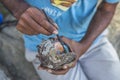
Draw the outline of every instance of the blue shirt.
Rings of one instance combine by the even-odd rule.
[[[96,11],[96,6],[98,2],[98,0],[78,0],[75,2],[70,6],[69,7],[64,5],[59,4],[56,2],[52,2],[49,0],[25,0],[26,2],[35,7],[42,9],[44,9],[48,16],[50,17],[58,24],[59,28],[59,34],[60,36],[64,36],[71,39],[76,41],[80,41],[82,39],[86,32],[88,28],[90,22]],[[41,42],[43,39],[47,39],[52,36],[53,36],[55,35],[48,36],[40,34],[38,35],[32,35],[34,36],[24,35],[23,37],[25,42],[25,46],[26,48],[31,50],[33,51],[37,51],[37,50],[36,46],[41,43]],[[111,3],[115,3],[119,1],[120,0],[104,0],[107,2]],[[95,41],[95,43],[101,38],[105,35],[104,33],[100,35]],[[67,3],[63,1],[63,2],[60,3]],[[54,1],[56,0],[52,0]]]

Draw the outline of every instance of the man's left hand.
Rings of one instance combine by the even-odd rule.
[[[71,65],[72,66],[67,65],[67,64],[63,66],[63,69],[59,70],[53,70],[46,68],[40,66],[39,69],[45,70],[52,74],[57,75],[62,75],[66,74],[69,70],[75,66],[77,62],[81,55],[85,53],[85,52],[88,48],[88,46],[79,42],[74,41],[69,39],[65,37],[61,37],[62,40],[70,47],[71,51],[73,51],[74,52],[76,56],[76,60],[74,62],[70,63]]]

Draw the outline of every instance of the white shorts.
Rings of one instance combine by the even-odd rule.
[[[68,73],[64,75],[53,75],[49,73],[48,72],[43,70],[39,70],[37,69],[40,63],[38,59],[36,59],[37,52],[33,52],[27,49],[26,50],[26,58],[27,60],[32,62],[38,74],[42,80],[120,80],[120,62],[118,56],[116,52],[109,41],[105,38],[103,38],[99,43],[91,46],[84,55],[81,56],[76,65],[74,68],[70,69]]]

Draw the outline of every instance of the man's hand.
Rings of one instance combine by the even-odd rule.
[[[17,25],[17,29],[21,32],[25,34],[32,35],[38,34],[42,34],[49,35],[55,33],[55,34],[59,32],[57,32],[57,27],[55,23],[53,21],[52,24],[49,22],[44,13],[40,10],[36,8],[34,8],[32,7],[23,0],[0,0],[0,1],[11,13],[13,15],[17,18],[16,19],[20,20],[19,21]]]
[[[17,25],[17,29],[21,32],[25,34],[32,35],[41,34],[50,35],[54,33],[55,34],[59,33],[57,31],[57,27],[55,23],[53,23],[51,24],[47,19],[43,11],[39,9],[32,7],[31,7],[27,9],[21,16]]]
[[[76,57],[76,59],[73,63],[72,61],[69,65],[66,64],[64,65],[62,70],[50,70],[52,69],[45,68],[41,66],[39,68],[41,69],[46,70],[52,74],[58,75],[62,75],[66,74],[69,70],[75,66],[77,62],[81,55],[85,53],[85,52],[89,47],[89,45],[86,45],[82,43],[74,41],[64,37],[61,37],[62,40],[70,47],[71,51],[75,53]],[[71,63],[71,67],[70,65]]]

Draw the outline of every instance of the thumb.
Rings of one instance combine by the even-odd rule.
[[[72,49],[71,44],[71,40],[67,38],[62,36],[61,39],[65,44],[67,44],[70,49],[71,51]]]
[[[62,36],[61,38],[63,42],[70,46],[70,39],[67,38]]]

